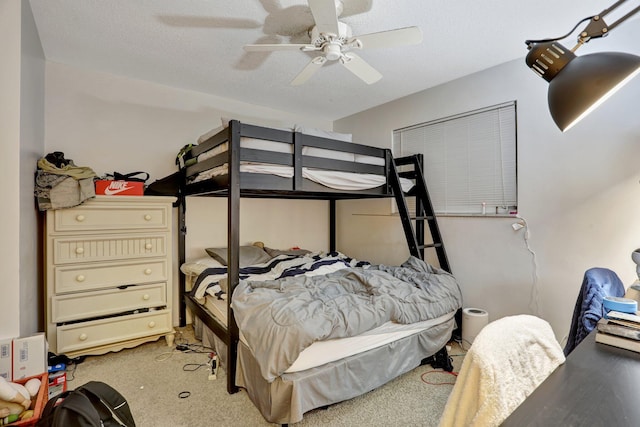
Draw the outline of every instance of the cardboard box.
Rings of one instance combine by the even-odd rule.
[[[14,338],[12,343],[13,359],[13,381],[47,373],[47,365],[48,345],[44,333],[39,333],[29,337]]]
[[[41,383],[37,396],[32,398],[31,409],[34,411],[33,416],[27,419],[17,421],[7,425],[11,427],[27,427],[34,426],[40,418],[43,410],[48,400],[48,375],[46,372],[42,374],[14,381],[15,382],[23,385],[32,378],[36,378],[40,379]]]
[[[111,180],[97,180],[95,183],[95,191],[96,195],[135,195],[142,196],[144,193],[144,182]]]
[[[0,377],[4,378],[8,381],[12,381],[13,377],[12,368],[12,339],[4,339],[0,341]]]

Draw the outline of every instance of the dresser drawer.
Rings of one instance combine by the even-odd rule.
[[[154,204],[145,205],[142,197],[138,203],[120,203],[111,201],[107,203],[91,200],[75,208],[47,211],[52,217],[53,232],[63,232],[125,230],[165,229],[170,227],[170,206]],[[124,196],[111,196],[115,197],[126,197]]]
[[[64,265],[54,267],[54,288],[55,294],[102,289],[126,285],[144,284],[168,281],[169,266],[166,258],[162,259],[144,259],[140,260],[105,263]]]
[[[150,285],[130,286],[122,289],[118,288],[99,291],[68,294],[51,298],[51,314],[53,323],[60,323],[84,319],[93,318],[145,308],[163,307],[167,305],[166,294],[166,283],[158,283]]]
[[[139,338],[167,333],[172,331],[170,310],[158,310],[143,313],[109,318],[57,327],[57,352],[62,353]]]
[[[116,235],[102,236],[98,235],[88,236],[84,235],[67,237],[53,237],[53,263],[57,265],[62,264],[85,262],[150,257],[163,257],[167,255],[167,242],[168,236],[164,234],[156,234],[130,235]]]

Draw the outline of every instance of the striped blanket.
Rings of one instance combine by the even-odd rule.
[[[365,261],[358,261],[336,251],[327,253],[321,252],[307,254],[303,256],[289,255],[279,255],[262,264],[240,268],[240,280],[260,281],[275,280],[287,277],[324,275],[345,268],[360,267],[367,268],[370,264]],[[202,304],[206,295],[211,295],[221,299],[227,299],[227,267],[222,267],[205,269],[195,280],[191,295]]]

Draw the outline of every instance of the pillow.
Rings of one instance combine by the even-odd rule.
[[[239,116],[234,118],[242,123],[250,124],[263,127],[267,127],[278,130],[290,131],[294,130],[293,126],[289,126],[277,120],[277,124],[273,124],[271,120],[267,120],[249,117],[243,117]],[[234,119],[225,117],[221,117],[221,121],[223,128],[229,127],[230,121]]]
[[[227,277],[223,277],[225,278],[220,279],[218,283],[222,291],[226,294],[228,294],[228,281]]]
[[[201,135],[201,136],[197,138],[197,143],[200,144],[207,140],[218,133],[225,128],[221,127],[217,127],[219,128],[214,128]]]
[[[312,252],[304,249],[294,248],[287,250],[271,249],[273,248],[264,247],[265,252],[272,257],[275,257],[279,255],[290,255],[301,256],[307,254]]]
[[[241,246],[239,249],[239,266],[244,267],[252,265],[265,263],[272,258],[269,254],[259,247],[255,246]],[[214,259],[226,266],[227,264],[227,248],[205,248],[206,252]]]
[[[185,274],[190,275],[199,275],[203,271],[208,268],[225,267],[220,262],[210,257],[207,257],[185,262],[180,266],[180,270]]]
[[[319,129],[306,127],[298,124],[296,124],[294,128],[295,131],[309,135],[314,136],[325,138],[338,140],[346,142],[352,142],[352,134],[341,133]]]

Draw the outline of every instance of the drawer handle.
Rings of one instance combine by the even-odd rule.
[[[153,328],[157,325],[156,324],[154,321],[150,321],[148,325],[150,329],[151,328]]]
[[[80,247],[78,247],[77,249],[76,247],[76,251],[75,249],[76,254],[83,254],[84,252],[84,248]]]
[[[150,295],[148,294],[144,294],[143,296],[143,300],[147,301],[148,300],[150,299]]]
[[[81,214],[80,214],[76,216],[76,221],[81,222],[83,222],[85,220],[85,216]]]
[[[146,243],[145,245],[145,249],[149,250],[153,248],[151,247],[153,247],[151,243]]]
[[[82,341],[86,341],[88,337],[87,334],[83,333],[81,335],[80,333],[79,340]]]
[[[84,275],[79,275],[76,277],[76,281],[80,282],[84,282],[86,278]]]
[[[152,274],[152,270],[148,268],[144,270],[144,274],[146,275],[150,275]]]
[[[150,221],[152,218],[153,217],[149,214],[146,214],[144,217],[144,218],[146,221]]]

